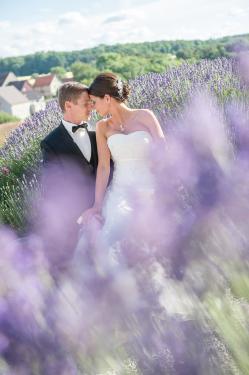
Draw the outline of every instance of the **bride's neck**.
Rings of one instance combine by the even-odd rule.
[[[111,113],[111,116],[113,123],[121,124],[125,122],[128,118],[130,116],[130,112],[133,111],[129,108],[123,103],[122,103],[117,107],[112,109]]]

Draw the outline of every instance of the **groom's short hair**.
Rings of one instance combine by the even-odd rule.
[[[85,85],[81,83],[72,81],[73,82],[67,82],[61,85],[58,91],[58,99],[59,105],[63,113],[65,110],[65,102],[67,101],[71,101],[76,104],[79,97],[83,92],[87,92],[88,94],[88,87]]]

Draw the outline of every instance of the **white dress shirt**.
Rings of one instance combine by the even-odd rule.
[[[89,162],[91,158],[91,144],[88,132],[84,129],[82,128],[78,129],[75,133],[72,132],[72,128],[75,124],[68,122],[63,119],[62,122],[64,126],[73,140],[77,145],[84,156],[87,160]]]

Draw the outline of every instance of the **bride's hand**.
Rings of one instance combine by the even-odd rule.
[[[102,221],[102,219],[101,210],[98,208],[93,206],[82,213],[82,215],[78,218],[77,223],[80,225],[84,225],[88,224],[90,220],[91,220],[94,216],[97,220]]]

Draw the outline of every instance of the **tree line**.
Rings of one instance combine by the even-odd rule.
[[[19,76],[25,75],[40,74],[52,72],[62,77],[66,71],[72,71],[76,80],[89,83],[95,75],[102,71],[112,71],[119,74],[122,78],[129,79],[150,72],[156,72],[160,73],[185,61],[192,63],[204,59],[214,59],[220,57],[230,57],[235,55],[239,51],[249,50],[249,34],[243,34],[245,35],[231,36],[215,39],[211,39],[203,41],[199,40],[194,40],[188,41],[184,40],[118,44],[114,45],[100,45],[96,47],[78,51],[62,52],[49,51],[47,52],[38,52],[24,56],[10,57],[0,59],[0,72],[12,71]]]

